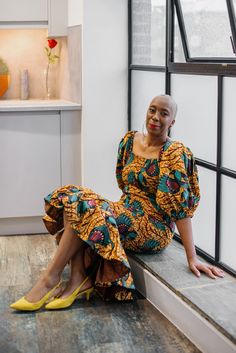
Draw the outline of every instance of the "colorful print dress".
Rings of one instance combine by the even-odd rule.
[[[123,193],[119,201],[113,202],[106,199],[87,188],[74,185],[67,185],[56,190],[45,198],[45,206],[46,214],[43,220],[49,232],[55,234],[63,229],[63,209],[65,212],[68,220],[76,235],[80,237],[86,244],[84,252],[86,267],[93,275],[96,291],[105,299],[129,300],[133,298],[134,285],[129,263],[126,254],[126,250],[138,253],[155,253],[166,247],[170,242],[173,236],[175,220],[192,217],[200,198],[197,170],[191,151],[179,142],[168,140],[163,147],[159,159],[149,159],[133,154],[133,144],[135,131],[129,131],[122,139],[119,145],[116,172],[118,184]]]

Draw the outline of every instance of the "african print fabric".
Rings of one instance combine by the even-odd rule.
[[[192,152],[181,143],[169,140],[163,147],[159,159],[149,159],[133,154],[133,143],[135,131],[130,131],[124,136],[119,145],[116,172],[117,182],[123,194],[118,202],[109,201],[88,188],[74,185],[67,185],[56,190],[45,198],[45,205],[46,215],[43,219],[48,230],[51,234],[55,234],[63,229],[63,209],[65,212],[68,220],[76,235],[80,237],[87,245],[84,254],[88,268],[93,268],[95,286],[97,291],[105,299],[129,300],[133,298],[133,292],[135,288],[127,256],[125,251],[129,250],[138,253],[156,253],[165,248],[170,242],[173,236],[175,220],[192,217],[200,198],[197,170]],[[94,270],[93,263],[97,264]]]

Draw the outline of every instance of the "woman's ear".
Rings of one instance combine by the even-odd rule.
[[[169,127],[170,128],[174,125],[175,121],[175,118],[171,123]]]

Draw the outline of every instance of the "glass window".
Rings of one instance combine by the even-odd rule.
[[[178,106],[176,122],[172,129],[171,134],[173,139],[182,141],[187,146],[191,148],[196,157],[207,161],[216,164],[217,138],[217,77],[209,76],[174,74],[173,74],[171,76],[171,87],[172,95]]]
[[[132,119],[132,129],[135,130],[142,131],[143,125],[145,120],[148,107],[153,97],[165,93],[165,73],[160,72],[138,71],[133,70],[132,73],[132,102],[131,107],[132,115],[131,113]]]
[[[186,62],[184,53],[182,41],[180,32],[178,20],[175,11],[175,20],[174,37],[174,62]]]
[[[166,11],[165,0],[134,0],[132,3],[132,64],[148,65],[165,66],[165,13]]]
[[[200,187],[201,199],[199,205],[193,218],[194,241],[197,246],[209,254],[213,256],[215,255],[215,217],[216,195],[216,173],[203,167],[197,166],[199,173],[199,183]]]
[[[236,77],[225,77],[223,85],[224,89],[223,92],[223,111],[222,146],[222,166],[229,169],[236,171],[236,159],[235,155],[236,147],[236,141],[235,137],[236,125],[235,113],[236,107],[235,95],[236,89]]]
[[[233,0],[234,11],[236,14],[236,0]]]
[[[181,4],[189,49],[191,58],[196,57],[227,57],[235,58],[233,51],[230,37],[232,37],[226,1],[220,0],[198,0],[200,1],[192,0],[180,0]]]
[[[221,219],[221,230],[220,243],[221,249],[220,256],[220,260],[229,266],[236,270],[236,258],[235,253],[236,245],[235,226],[235,222],[236,206],[235,202],[236,196],[236,179],[231,178],[226,176],[222,176],[222,196]]]

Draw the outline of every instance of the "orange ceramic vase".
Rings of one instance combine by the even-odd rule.
[[[6,92],[9,86],[9,82],[10,76],[7,74],[0,74],[0,97]]]

